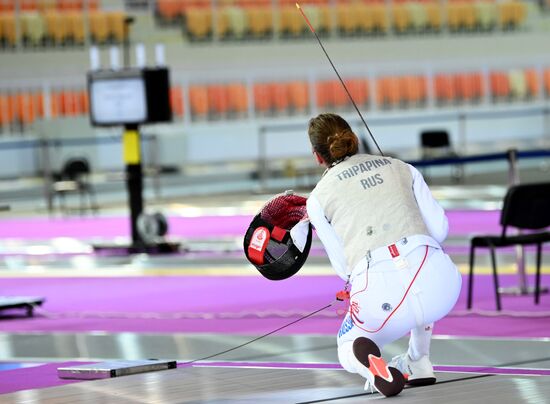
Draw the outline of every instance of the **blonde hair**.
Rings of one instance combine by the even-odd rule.
[[[328,165],[338,162],[346,157],[357,154],[358,150],[358,139],[347,122],[337,114],[325,113],[317,116],[309,121],[308,133],[310,141],[314,150],[319,154]]]

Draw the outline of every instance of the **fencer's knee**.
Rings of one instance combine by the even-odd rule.
[[[353,341],[347,341],[340,344],[338,348],[338,355],[339,361],[343,368],[347,371],[351,373],[357,373],[354,365],[352,360],[353,350]]]

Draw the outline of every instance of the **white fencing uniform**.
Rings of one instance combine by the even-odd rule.
[[[362,154],[350,157],[328,170],[308,198],[307,206],[308,214],[337,274],[351,284],[350,307],[338,334],[338,351],[341,364],[348,371],[356,373],[348,361],[353,341],[361,336],[371,339],[380,347],[401,337],[411,331],[409,354],[414,361],[428,354],[433,323],[446,315],[456,303],[461,288],[461,277],[456,267],[440,246],[448,231],[448,222],[443,210],[433,197],[421,174],[413,167],[397,159]]]

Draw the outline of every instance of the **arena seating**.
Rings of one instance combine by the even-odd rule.
[[[550,98],[550,69],[519,68],[491,70],[487,72],[475,71],[435,72],[432,76],[416,72],[400,75],[382,75],[372,78],[354,76],[344,78],[347,87],[358,107],[364,110],[375,108],[382,111],[453,107],[457,105],[479,105],[491,103],[535,102],[543,97]],[[311,83],[305,80],[277,81],[259,81],[252,83],[251,87],[242,82],[217,82],[193,83],[187,87],[176,84],[169,90],[174,120],[184,119],[186,113],[185,102],[189,103],[189,119],[194,122],[220,120],[248,119],[252,111],[257,118],[311,114],[312,110],[350,111],[354,108],[339,80],[320,78]],[[0,127],[25,128],[39,118],[47,116],[51,119],[88,114],[88,100],[86,90],[81,88],[54,88],[47,95],[36,89],[26,90],[0,90]]]
[[[62,11],[82,11],[86,9],[85,5],[86,3],[87,8],[91,10],[97,10],[100,6],[99,0],[89,0],[85,2],[82,0],[19,0],[20,7],[20,11],[27,12],[35,12],[37,11],[42,12],[51,10]],[[0,13],[7,12],[14,12],[16,8],[15,5],[17,0],[2,0],[0,3]]]
[[[305,0],[302,5],[312,24],[321,35],[335,31],[342,36],[370,35],[394,33],[398,35],[447,31],[452,33],[489,31],[497,28],[501,30],[511,30],[520,28],[527,21],[527,4],[519,0],[506,0],[499,2],[488,0],[451,0],[444,2],[433,0],[416,1],[412,0],[402,0],[389,3],[376,0],[360,0],[356,1],[342,0],[334,2],[326,0],[309,1]],[[307,34],[307,27],[301,15],[296,11],[295,2],[280,1],[275,8],[270,1],[258,0],[220,2],[214,11],[209,1],[158,0],[156,11],[157,18],[161,23],[179,25],[183,21],[188,38],[192,40],[203,40],[213,38],[214,32],[221,39],[257,39],[273,33],[284,38],[299,38]],[[214,28],[214,19],[218,22]]]
[[[86,20],[89,27],[90,39],[95,44],[121,43],[124,39],[124,23],[125,13],[121,11],[111,11],[93,10],[88,13],[79,10],[67,3],[63,3],[63,9],[52,8],[36,11],[26,11],[19,13],[20,33],[18,38],[16,28],[16,13],[0,13],[0,45],[4,48],[14,48],[20,42],[27,47],[84,45],[86,34],[84,29]]]
[[[481,73],[476,72],[467,72],[469,73],[446,74],[439,74],[435,75],[433,82],[434,95],[436,103],[441,106],[449,104],[462,103],[476,103],[480,102],[484,95],[484,90]]]
[[[450,32],[478,32],[494,30],[517,30],[527,21],[527,3],[520,0],[450,0],[443,2],[436,0],[397,0],[389,3],[379,0],[303,0],[302,5],[312,24],[320,35],[338,35],[342,37],[365,35],[371,36],[392,34],[401,35]],[[182,28],[186,38],[193,41],[263,39],[275,36],[284,39],[302,38],[309,34],[305,22],[295,8],[295,1],[279,0],[276,6],[269,0],[218,0],[214,8],[211,0],[155,0],[155,19],[161,24]],[[96,44],[117,43],[124,39],[123,11],[102,10],[98,0],[22,0],[17,13],[14,0],[0,0],[0,41],[3,48],[13,48],[21,41],[25,46],[34,47],[48,45],[52,46],[82,45],[87,37],[83,27],[88,26],[91,41]],[[16,20],[18,18],[21,29],[16,31]]]

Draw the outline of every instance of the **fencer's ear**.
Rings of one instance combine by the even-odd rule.
[[[316,160],[319,165],[326,166],[326,163],[320,154],[314,150],[313,151],[313,155],[315,156]]]

